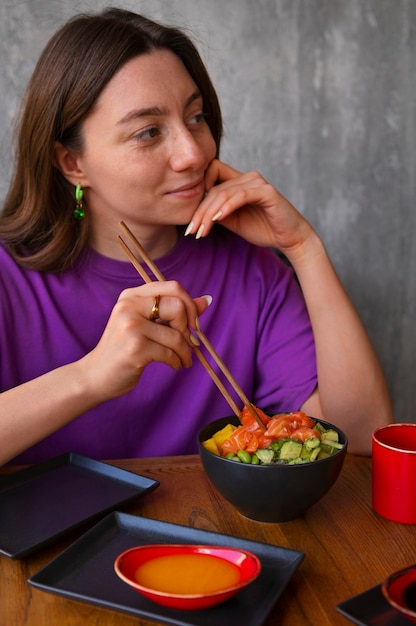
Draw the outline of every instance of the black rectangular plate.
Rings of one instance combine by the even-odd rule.
[[[71,599],[85,602],[164,623],[180,626],[229,626],[234,623],[246,626],[259,626],[265,619],[288,582],[304,558],[304,554],[294,550],[217,533],[117,512],[113,512],[86,533],[56,558],[29,579],[29,583],[36,587]],[[260,559],[262,567],[261,575],[246,588],[224,603],[205,610],[183,611],[162,607],[145,598],[118,578],[114,570],[114,562],[117,556],[125,550],[135,545],[167,543],[218,545],[236,547],[254,552]]]
[[[380,584],[340,604],[335,608],[345,617],[354,623],[360,626],[409,626],[409,621],[400,615],[385,599],[382,593]]]
[[[0,553],[15,559],[25,557],[86,523],[96,522],[98,518],[157,488],[159,482],[74,453],[67,453],[50,460],[4,476],[0,477]]]

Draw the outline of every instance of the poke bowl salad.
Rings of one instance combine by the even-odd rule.
[[[322,460],[339,452],[346,445],[341,442],[338,430],[322,421],[314,420],[303,412],[281,413],[270,416],[260,409],[255,409],[265,427],[264,432],[246,406],[240,416],[241,425],[237,425],[231,421],[217,431],[213,433],[211,437],[201,442],[204,448],[212,453],[233,461],[255,465],[285,464],[292,465]]]

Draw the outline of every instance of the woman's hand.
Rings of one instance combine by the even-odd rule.
[[[191,298],[175,281],[152,283],[122,292],[112,311],[102,336],[96,347],[81,359],[62,366],[0,394],[0,440],[2,444],[0,452],[0,464],[5,463],[27,448],[49,435],[100,403],[119,396],[131,390],[137,383],[145,366],[152,361],[162,362],[175,369],[191,366],[191,329],[196,329],[196,319],[209,305],[205,298]],[[155,298],[160,295],[159,319],[154,321],[149,320]]]
[[[192,299],[177,282],[173,281],[151,283],[140,287],[123,291],[114,307],[102,336],[96,347],[82,359],[84,370],[92,393],[99,394],[101,401],[119,396],[131,390],[137,383],[145,366],[151,362],[162,362],[175,369],[191,366],[191,350],[192,344],[190,328],[196,329],[196,318],[207,308],[207,301],[203,298]],[[151,321],[150,316],[156,296],[160,296],[159,305],[159,318],[155,321]]]
[[[291,204],[270,184],[258,172],[250,172],[243,174],[218,160],[213,160],[206,171],[206,195],[195,212],[186,234],[195,234],[198,238],[209,233],[215,222],[219,222],[232,231],[254,244],[278,248],[289,257],[300,247],[313,232],[311,226]]]

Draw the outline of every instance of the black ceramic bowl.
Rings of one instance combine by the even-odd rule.
[[[334,484],[342,468],[347,449],[347,437],[339,428],[322,420],[318,421],[327,429],[331,428],[338,432],[340,443],[344,444],[343,448],[330,457],[308,463],[289,465],[280,464],[264,465],[254,465],[232,461],[212,453],[205,449],[202,443],[229,423],[239,425],[238,417],[232,416],[214,421],[200,431],[198,438],[199,453],[205,471],[210,481],[220,494],[234,506],[243,515],[254,520],[265,522],[283,522],[292,520],[300,516],[323,497]]]

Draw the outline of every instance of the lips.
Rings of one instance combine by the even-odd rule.
[[[199,180],[189,182],[168,192],[169,195],[191,196],[203,194],[205,190],[204,178],[197,179]]]

